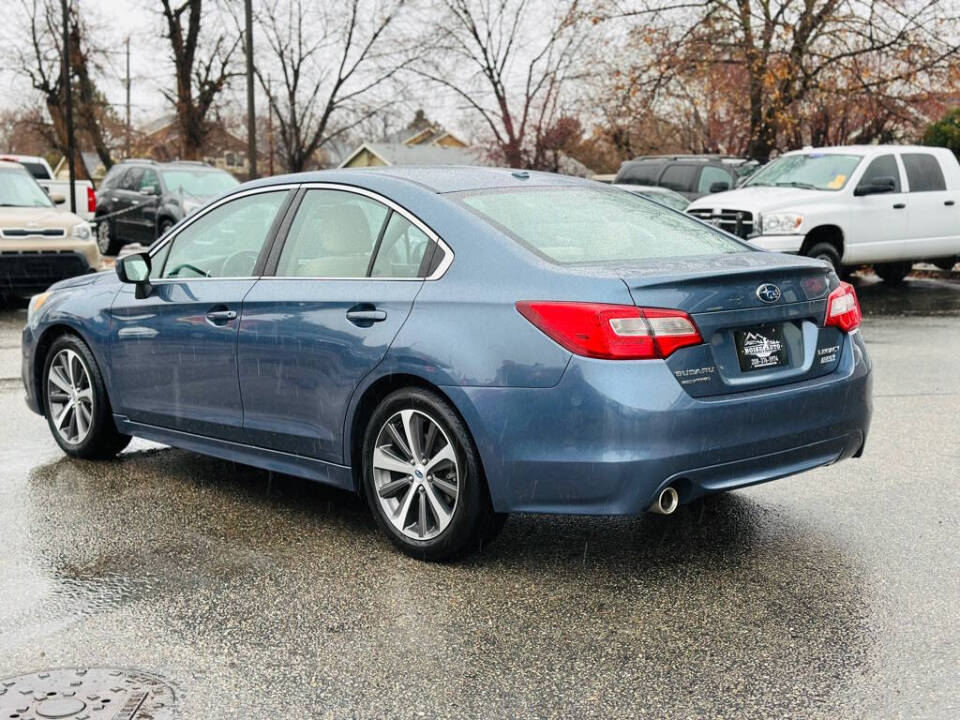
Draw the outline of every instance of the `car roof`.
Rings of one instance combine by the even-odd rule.
[[[242,187],[252,187],[278,184],[324,182],[351,184],[366,187],[386,179],[398,180],[439,194],[488,189],[554,186],[574,186],[603,187],[601,183],[576,177],[543,172],[490,167],[445,165],[433,166],[375,167],[359,169],[344,169],[316,171],[276,176],[245,183]]]
[[[946,149],[930,146],[887,144],[885,145],[855,145],[820,147],[807,147],[783,153],[783,155],[797,155],[814,153],[821,154],[841,154],[852,153],[868,155],[887,153],[893,151],[941,152]]]
[[[0,160],[0,168],[7,169],[18,169],[27,172],[25,168],[19,162],[15,161],[4,160]]]

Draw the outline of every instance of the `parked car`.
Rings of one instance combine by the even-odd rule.
[[[583,179],[515,170],[440,167],[342,170],[283,176],[247,183],[181,222],[149,251],[117,260],[116,271],[64,282],[34,299],[23,336],[24,378],[29,407],[46,416],[54,437],[66,454],[86,458],[111,457],[136,436],[361,492],[387,536],[405,552],[426,559],[443,559],[492,539],[507,512],[633,514],[647,509],[664,514],[702,495],[771,480],[861,454],[871,418],[871,365],[859,332],[860,312],[855,292],[820,261],[759,251],[734,237],[642,198]]]
[[[101,252],[106,255],[116,255],[121,247],[128,243],[150,244],[180,220],[203,206],[211,199],[235,187],[239,182],[229,173],[198,162],[179,161],[170,163],[160,163],[150,160],[129,160],[115,165],[104,179],[98,192],[97,237]]]
[[[614,184],[628,184],[663,187],[679,193],[691,201],[712,193],[721,192],[736,187],[740,181],[758,167],[758,163],[744,158],[716,155],[665,155],[661,156],[643,156],[623,163],[614,180]]]
[[[57,281],[97,270],[101,267],[101,258],[88,223],[76,215],[56,208],[51,199],[22,165],[16,162],[0,161],[0,298],[29,295],[43,290]]]
[[[689,206],[690,202],[687,198],[682,195],[667,188],[655,186],[634,185],[628,184],[614,185],[615,187],[663,204],[675,210],[682,212]]]
[[[12,154],[0,155],[0,160],[19,163],[29,172],[49,196],[56,206],[62,209],[70,211],[70,184],[68,180],[57,180],[49,164],[43,157]],[[88,222],[93,220],[96,209],[96,198],[93,185],[90,180],[75,180],[75,214]]]
[[[786,153],[753,175],[742,188],[693,202],[687,212],[743,238],[761,248],[810,256],[830,262],[839,273],[844,267],[871,264],[885,282],[900,283],[916,261],[929,260],[951,267],[960,256],[960,164],[949,150],[935,147],[875,145],[808,149]]]

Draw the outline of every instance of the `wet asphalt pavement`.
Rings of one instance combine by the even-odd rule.
[[[0,678],[56,667],[105,665],[138,669],[164,677],[176,690],[184,718],[428,717],[641,717],[960,718],[960,283],[926,279],[897,290],[861,281],[865,336],[875,364],[875,415],[864,458],[707,500],[668,517],[606,518],[512,517],[495,545],[455,565],[428,565],[400,556],[378,532],[364,505],[350,495],[300,480],[137,441],[114,463],[70,461],[59,452],[43,420],[26,409],[19,383],[19,330],[26,318],[22,308],[0,313]]]

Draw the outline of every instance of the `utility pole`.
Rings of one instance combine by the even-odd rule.
[[[130,37],[128,36],[125,41],[126,51],[126,65],[125,88],[126,92],[125,105],[126,114],[125,137],[125,157],[130,159],[131,153],[131,89],[130,66]]]
[[[272,79],[268,74],[267,83],[268,107],[267,129],[268,137],[269,159],[268,158],[269,172],[270,176],[274,175],[274,141],[272,117],[273,115],[272,89]]]
[[[245,0],[245,29],[246,72],[247,108],[247,149],[249,173],[247,179],[253,179],[257,177],[256,125],[254,91],[253,32],[252,9],[252,0]]]
[[[68,0],[61,0],[63,45],[62,84],[65,90],[66,102],[66,117],[67,151],[69,179],[70,211],[76,213],[76,197],[75,186],[76,181],[74,157],[75,151],[74,142],[73,109],[70,63],[70,43],[68,21]]]

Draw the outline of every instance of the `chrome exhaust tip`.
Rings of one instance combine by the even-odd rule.
[[[672,514],[678,506],[679,502],[679,497],[677,492],[671,485],[662,490],[657,498],[648,509],[649,512],[665,515]]]

